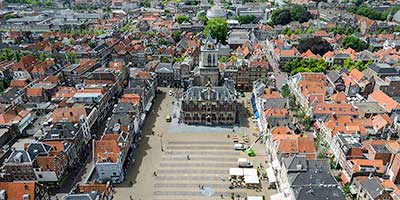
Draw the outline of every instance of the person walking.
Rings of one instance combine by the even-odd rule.
[[[187,160],[190,160],[190,158],[188,154],[187,156]]]

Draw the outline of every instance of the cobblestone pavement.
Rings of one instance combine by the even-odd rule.
[[[135,162],[129,167],[127,180],[125,182],[115,186],[114,200],[129,200],[130,197],[135,200],[184,200],[221,199],[221,194],[223,194],[225,199],[229,199],[232,192],[241,195],[263,195],[267,198],[276,191],[267,189],[266,180],[262,180],[263,190],[261,193],[253,190],[245,189],[236,189],[230,190],[228,179],[230,167],[236,167],[237,158],[242,157],[248,157],[245,152],[240,152],[233,150],[233,141],[226,136],[233,133],[231,129],[225,129],[225,132],[216,133],[208,129],[203,129],[203,132],[193,131],[189,128],[187,133],[180,132],[176,134],[171,127],[172,124],[165,121],[165,117],[172,114],[173,108],[172,101],[177,101],[172,97],[167,95],[169,89],[163,88],[163,94],[157,96],[153,106],[154,112],[150,112],[146,119],[143,131],[144,136],[139,147],[134,155]],[[241,136],[245,133],[250,136],[250,143],[256,139],[251,134],[254,130],[254,123],[250,121],[243,107],[240,108],[241,118],[241,126],[235,128],[235,134]],[[264,144],[256,144],[254,147],[257,157],[249,158],[256,167],[265,161]],[[203,190],[199,189],[199,184],[204,185]],[[153,176],[155,171],[158,176]],[[240,102],[245,100],[240,98]],[[190,160],[187,159],[188,154]]]

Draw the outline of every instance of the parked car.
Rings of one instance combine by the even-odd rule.
[[[166,120],[166,122],[171,122],[172,119],[170,115],[167,115]]]
[[[244,158],[238,158],[238,167],[243,168],[252,168],[253,166],[253,165],[248,159]]]
[[[245,150],[245,146],[243,144],[237,143],[235,145],[234,143],[234,148],[235,150],[239,150],[244,151]]]

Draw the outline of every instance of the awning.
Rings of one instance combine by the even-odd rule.
[[[280,170],[280,164],[278,160],[273,160],[272,163],[273,168],[278,170],[279,168]]]
[[[254,176],[258,177],[257,169],[249,168],[244,168],[243,171],[244,176]]]
[[[244,175],[243,170],[244,169],[238,168],[230,168],[229,171],[230,176],[242,176]]]
[[[276,181],[276,177],[272,168],[273,167],[268,167],[266,170],[267,175],[269,183],[275,183]]]
[[[247,200],[263,200],[263,197],[261,196],[247,196]]]
[[[278,193],[270,196],[270,200],[286,200],[290,198],[285,197],[284,193]]]
[[[256,176],[244,176],[244,180],[246,184],[259,184],[260,182],[258,177]]]

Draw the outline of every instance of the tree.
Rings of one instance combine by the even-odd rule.
[[[355,68],[359,70],[359,71],[363,71],[373,62],[371,61],[367,63],[366,64],[359,60],[360,61],[353,61],[353,60],[349,58],[345,60],[343,64],[344,65],[342,66],[350,71]]]
[[[38,60],[40,62],[42,62],[46,60],[47,56],[44,54],[40,54]]]
[[[291,94],[291,92],[288,85],[286,84],[282,86],[281,91],[283,97],[288,98]]]
[[[239,22],[241,24],[248,24],[255,23],[257,18],[255,17],[257,16],[251,15],[246,15],[244,16],[240,16],[236,18]]]
[[[277,24],[284,25],[285,25],[291,22],[292,21],[292,17],[290,12],[289,10],[285,8],[286,9],[277,9],[273,11],[271,16],[271,20],[274,25],[279,25]]]
[[[220,42],[225,43],[227,37],[228,29],[227,21],[224,19],[218,18],[214,18],[216,19],[212,19],[208,20],[207,24],[204,29],[205,36],[206,35],[210,35],[214,38],[215,38]]]
[[[320,72],[324,73],[326,71],[327,65],[325,61],[324,60],[306,59],[295,59],[297,60],[287,62],[283,67],[283,70],[291,75],[294,75],[301,72]]]
[[[88,46],[92,48],[92,49],[96,47],[96,42],[94,41],[89,41],[88,44]]]
[[[173,39],[174,39],[175,43],[177,43],[181,40],[181,36],[182,32],[181,30],[176,30],[178,31],[174,31],[172,35]]]
[[[292,30],[290,28],[286,27],[282,30],[282,34],[289,36],[293,34]]]
[[[177,22],[177,23],[181,24],[185,22],[190,22],[190,18],[188,16],[184,15],[181,15],[176,18]]]
[[[314,54],[318,54],[322,56],[323,55],[327,52],[332,50],[330,43],[320,37],[312,37],[314,38],[303,39],[299,41],[299,46],[298,50],[301,52],[305,52],[310,49]]]
[[[184,56],[179,56],[181,57],[174,57],[174,61],[177,62],[183,62],[185,58]]]
[[[169,44],[169,42],[163,38],[161,38],[158,40],[158,44],[161,45],[165,45],[165,46]]]
[[[75,53],[73,52],[67,52],[66,54],[66,58],[67,62],[72,64],[77,62],[77,57]]]
[[[348,36],[344,38],[342,42],[342,46],[345,48],[351,48],[358,52],[364,50],[368,48],[368,45],[363,41],[353,36]]]
[[[307,12],[306,8],[304,6],[300,5],[294,5],[290,10],[291,15],[293,20],[297,20],[295,21],[299,20],[299,19],[303,14]]]
[[[301,16],[300,16],[298,20],[300,23],[307,22],[314,17],[312,15],[309,11],[304,12]]]

